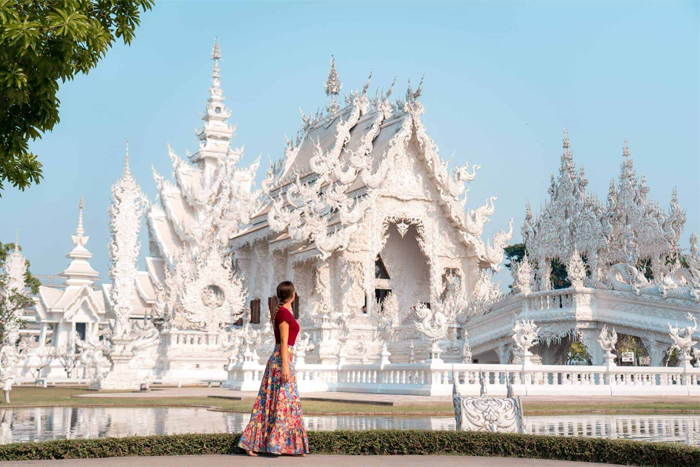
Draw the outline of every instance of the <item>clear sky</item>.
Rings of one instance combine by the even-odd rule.
[[[568,127],[576,164],[584,163],[590,188],[604,199],[611,178],[618,176],[623,140],[627,136],[637,172],[646,174],[652,197],[667,208],[674,185],[688,218],[681,244],[686,248],[691,231],[700,232],[700,2],[395,2],[309,3],[177,2],[161,1],[145,15],[131,47],[115,46],[92,72],[60,87],[60,124],[31,146],[44,164],[44,181],[24,193],[9,187],[0,199],[0,241],[12,242],[19,227],[21,244],[35,274],[55,274],[65,269],[77,220],[79,196],[85,194],[85,227],[93,266],[104,280],[108,278],[108,210],[111,184],[122,174],[125,140],[130,139],[132,171],[151,200],[155,194],[151,163],[163,174],[170,174],[166,143],[180,155],[198,148],[193,129],[200,126],[211,74],[210,51],[216,36],[220,39],[222,85],[238,129],[235,145],[245,145],[245,165],[263,154],[262,178],[268,155],[276,159],[283,153],[284,135],[294,135],[300,126],[299,107],[309,114],[327,102],[321,83],[327,78],[329,58],[334,54],[344,91],[361,88],[373,68],[372,87],[388,87],[396,75],[395,95],[404,92],[409,77],[415,85],[424,73],[424,121],[445,158],[482,165],[468,195],[471,210],[496,195],[496,211],[485,230],[489,237],[515,219],[516,233],[512,241],[518,242],[527,199],[536,213],[546,198],[550,174],[558,169],[563,127]],[[142,229],[142,255],[147,254],[146,228]],[[499,274],[504,286],[510,281],[507,275]]]

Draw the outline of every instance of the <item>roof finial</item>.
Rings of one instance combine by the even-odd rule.
[[[626,138],[624,138],[623,151],[623,157],[627,157],[630,155],[629,150],[628,143],[628,139]]]
[[[425,74],[423,74],[420,81],[419,85],[416,91],[413,96],[414,100],[415,99],[419,98],[422,92],[422,88]]]
[[[212,59],[217,60],[221,58],[220,48],[218,40],[218,36],[216,39],[215,37],[215,43],[212,50]]]
[[[84,233],[83,222],[83,217],[84,201],[82,193],[81,195],[79,205],[79,215],[78,226],[76,230],[76,233],[78,237],[82,237]]]
[[[363,94],[366,94],[368,89],[369,88],[373,72],[373,68],[370,72],[369,76],[365,85],[363,89]]]
[[[19,250],[19,228],[17,228],[16,235],[16,239],[14,247],[14,250],[17,251]]]
[[[564,127],[563,134],[564,132],[563,141],[563,147],[564,149],[568,149],[569,147],[569,141],[568,130],[565,128]]]
[[[211,57],[214,61],[212,77],[213,88],[217,90],[220,88],[219,60],[221,59],[221,55],[219,43],[217,37],[215,43],[212,49]]]
[[[337,72],[335,68],[335,60],[333,55],[330,63],[331,67],[327,81],[324,84],[324,86],[327,96],[335,96],[339,95],[342,85],[340,82]]]
[[[129,160],[129,139],[126,139],[126,144],[125,163],[125,172],[126,174],[130,173]]]

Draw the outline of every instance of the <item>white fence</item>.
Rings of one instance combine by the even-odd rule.
[[[422,363],[406,364],[348,364],[344,365],[300,364],[296,366],[296,376],[300,392],[346,392],[413,395],[451,395],[453,375],[458,378],[458,388],[463,395],[478,395],[480,391],[479,373],[484,373],[489,395],[506,395],[508,380],[512,385],[515,395],[544,396],[700,396],[700,369],[679,367],[625,367],[546,365],[452,364],[430,361]],[[229,366],[229,375],[226,386],[235,390],[258,390],[265,367],[257,363],[247,362]]]

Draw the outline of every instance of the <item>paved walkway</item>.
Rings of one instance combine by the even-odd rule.
[[[0,463],[4,466],[29,466],[122,467],[232,467],[260,467],[264,466],[305,467],[354,467],[361,463],[362,467],[404,467],[409,466],[434,467],[459,467],[488,466],[492,467],[523,466],[529,467],[542,466],[546,467],[583,466],[602,466],[607,464],[582,463],[533,459],[472,457],[460,456],[336,456],[310,455],[304,458],[290,457],[264,457],[252,458],[242,455],[207,455],[205,456],[132,457],[97,459],[30,461]]]
[[[451,396],[419,396],[353,393],[341,392],[324,392],[322,393],[305,393],[301,395],[302,400],[308,400],[394,406],[398,407],[436,403],[451,403]],[[253,399],[257,396],[257,392],[232,391],[222,388],[187,387],[183,388],[165,387],[167,388],[156,388],[148,392],[104,393],[98,392],[82,395],[77,397],[96,398],[175,398],[208,397],[223,398],[235,400],[244,400]],[[598,404],[603,405],[633,403],[651,403],[655,402],[676,403],[684,403],[693,402],[695,398],[684,396],[658,397],[654,396],[623,396],[619,397],[599,396],[572,397],[563,393],[561,396],[521,396],[523,403],[540,404],[556,403],[558,405]]]

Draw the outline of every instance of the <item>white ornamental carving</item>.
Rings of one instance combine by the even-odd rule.
[[[242,315],[245,302],[245,294],[241,281],[233,271],[229,261],[225,261],[217,247],[213,246],[204,254],[194,259],[188,254],[181,255],[178,259],[175,274],[166,274],[166,287],[174,298],[174,302],[166,316],[168,325],[177,329],[218,330],[228,323],[236,322]]]
[[[130,171],[129,164],[129,149],[127,140],[124,175],[112,186],[112,202],[109,209],[111,239],[109,245],[109,253],[111,262],[110,275],[112,286],[110,291],[112,306],[115,315],[114,336],[121,337],[130,331],[129,319],[133,309],[133,302],[136,297],[136,282],[138,273],[137,262],[141,246],[138,238],[141,227],[141,219],[147,205],[147,200]]]
[[[611,332],[605,324],[600,333],[598,338],[598,342],[603,350],[604,351],[609,354],[615,351],[618,338],[617,334],[614,327]]]
[[[568,277],[572,287],[583,287],[586,276],[586,270],[585,265],[575,247],[574,250],[567,264],[566,268]]]
[[[538,329],[533,320],[527,320],[523,319],[521,320],[516,320],[513,330],[513,334],[512,338],[519,352],[521,357],[528,357],[532,356],[530,349],[536,342],[538,338]]]
[[[523,411],[520,399],[512,396],[512,388],[508,379],[508,393],[506,398],[496,398],[488,396],[484,375],[480,371],[479,378],[481,386],[481,393],[479,397],[464,397],[460,395],[457,383],[457,375],[453,372],[453,402],[455,410],[456,427],[457,431],[473,431],[523,433]]]
[[[688,325],[684,328],[677,326],[679,325],[673,326],[668,322],[669,334],[673,342],[671,349],[676,349],[681,357],[682,358],[689,358],[692,347],[698,342],[693,341],[693,334],[698,330],[698,323],[696,318],[691,313],[687,313],[687,319],[693,322],[693,326]]]

